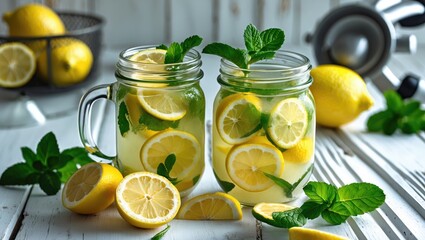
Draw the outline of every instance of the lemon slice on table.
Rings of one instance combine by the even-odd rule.
[[[242,219],[242,214],[241,205],[237,199],[230,195],[222,192],[218,192],[214,193],[209,193],[197,196],[188,200],[183,204],[178,213],[177,218],[181,219],[192,220],[238,220]]]
[[[186,105],[183,100],[183,97],[181,93],[169,90],[161,89],[140,89],[138,92],[138,98],[140,103],[147,112],[157,118],[163,120],[174,121],[178,120],[182,118],[187,114]]]
[[[81,214],[93,214],[101,211],[105,209],[114,202],[115,196],[115,191],[118,185],[123,178],[121,174],[117,169],[110,165],[101,163],[91,163],[85,165],[75,172],[69,179],[64,186],[62,193],[62,203],[64,207],[74,212]]]
[[[21,43],[5,43],[0,45],[0,87],[14,88],[22,86],[28,83],[31,79],[34,74],[36,67],[36,60],[35,56],[33,52],[30,48],[25,45]]]
[[[251,94],[237,93],[227,97],[222,100],[217,108],[216,126],[221,137],[224,141],[230,144],[236,144],[244,142],[257,133],[261,128],[261,103],[259,98]]]
[[[201,146],[195,137],[189,133],[181,131],[169,129],[170,130],[165,130],[154,135],[147,140],[142,147],[140,153],[140,158],[143,165],[146,170],[152,172],[157,172],[157,169],[160,163],[164,163],[166,158],[173,153],[176,160],[169,174],[171,178],[177,178],[177,180],[181,180],[188,176],[201,160]]]
[[[289,239],[292,240],[304,240],[308,239],[321,240],[349,240],[349,238],[326,232],[314,229],[305,228],[301,227],[293,227],[289,229]]]
[[[130,57],[129,59],[132,61],[134,61],[142,63],[163,64],[164,64],[165,58],[166,53],[167,51],[163,49],[147,49],[138,52]]]
[[[275,221],[272,216],[273,211],[274,212],[282,212],[293,209],[296,207],[281,203],[258,203],[253,207],[252,212],[253,216],[258,220],[274,226],[275,225]]]
[[[232,148],[229,153],[226,160],[226,166],[229,176],[236,185],[249,192],[257,192],[265,190],[271,187],[274,183],[264,174],[267,173],[279,177],[282,175],[284,167],[284,160],[281,152],[274,146],[266,144],[261,144],[247,143],[245,144],[237,145]]]
[[[170,222],[177,214],[181,204],[180,195],[176,187],[168,180],[166,178],[154,173],[146,172],[136,172],[126,176],[118,186],[116,192],[116,206],[121,216],[131,225],[142,228],[155,228]]]
[[[267,131],[268,135],[275,145],[282,148],[287,149],[292,147],[296,145],[304,136],[306,132],[308,124],[308,114],[306,109],[302,101],[296,98],[289,98],[283,100],[276,104],[274,108],[271,111]]]

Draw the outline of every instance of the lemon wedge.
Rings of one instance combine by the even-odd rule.
[[[322,231],[319,230],[300,227],[293,227],[289,229],[289,239],[292,240],[304,240],[308,239],[321,240],[349,240],[349,238]]]

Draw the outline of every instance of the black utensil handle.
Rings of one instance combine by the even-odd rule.
[[[413,27],[418,26],[424,23],[425,23],[425,13],[422,14],[418,15],[416,15],[412,16],[399,21],[400,25],[403,27]],[[425,0],[414,0],[422,3],[425,7]]]

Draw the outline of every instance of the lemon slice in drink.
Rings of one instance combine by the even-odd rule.
[[[166,50],[162,49],[147,49],[138,52],[130,57],[129,59],[132,61],[134,61],[142,63],[163,64],[164,64],[165,57],[166,53]]]
[[[273,211],[274,212],[282,212],[293,209],[294,207],[286,204],[280,203],[258,203],[253,207],[252,212],[253,216],[258,220],[264,222],[273,226],[275,226],[275,221],[272,216]]]
[[[301,227],[293,227],[289,229],[289,239],[292,240],[304,240],[308,239],[321,240],[349,240],[349,238],[326,232],[314,229],[312,229]]]
[[[142,228],[155,228],[170,222],[177,214],[181,204],[180,195],[176,187],[168,180],[166,178],[154,173],[146,172],[136,172],[126,176],[118,186],[116,190],[116,206],[121,216],[129,223],[134,226]]]
[[[120,172],[115,168],[108,164],[96,163],[91,163],[85,165],[75,172],[69,179],[64,186],[62,193],[62,202],[64,207],[74,212],[81,214],[93,214],[101,211],[105,209],[114,202],[115,196],[115,191],[118,185],[123,178]]]
[[[295,146],[281,153],[284,157],[285,161],[301,164],[305,163],[311,160],[314,153],[314,140],[310,137],[305,137],[299,141]]]
[[[306,132],[308,124],[308,114],[303,102],[296,98],[289,98],[281,101],[275,105],[270,114],[268,125],[267,132],[270,138],[276,146],[286,149],[290,148],[296,145],[304,136]]]
[[[237,93],[239,94],[234,94],[227,97],[222,100],[217,108],[216,126],[221,137],[224,141],[230,144],[236,144],[244,142],[256,134],[261,128],[261,103],[259,98],[251,94]]]
[[[31,79],[34,74],[36,67],[36,61],[35,56],[33,52],[30,48],[25,45],[21,43],[5,43],[0,45],[0,87],[14,88],[22,86],[28,83]]]
[[[186,106],[182,98],[183,97],[181,93],[169,90],[163,89],[139,89],[138,92],[138,98],[140,103],[147,112],[152,115],[162,120],[175,121],[180,119],[184,117],[187,111]]]
[[[230,195],[222,192],[218,192],[214,193],[209,193],[197,196],[188,200],[183,204],[178,213],[177,218],[181,219],[194,220],[238,220],[242,219],[242,214],[241,205],[237,199]]]
[[[149,138],[144,144],[140,152],[140,158],[143,165],[146,170],[152,172],[157,172],[157,169],[160,163],[164,163],[166,159],[169,155],[174,154],[176,160],[169,174],[171,178],[177,178],[177,180],[181,180],[190,174],[193,169],[197,166],[199,161],[201,161],[201,146],[194,136],[186,132],[170,129],[169,130],[165,130],[158,133]]]
[[[274,184],[272,180],[265,176],[265,173],[279,177],[282,175],[284,167],[284,160],[281,152],[275,147],[271,145],[265,144],[246,143],[246,144],[237,145],[232,148],[227,156],[226,162],[226,166],[229,176],[236,185],[249,192],[257,192],[265,190],[269,188]]]

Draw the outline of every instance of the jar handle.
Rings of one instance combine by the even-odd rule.
[[[80,139],[86,150],[90,153],[94,155],[105,159],[110,164],[117,156],[109,156],[101,152],[98,147],[96,142],[93,138],[91,126],[91,117],[92,109],[93,105],[97,100],[104,99],[112,101],[111,94],[112,84],[103,84],[94,87],[88,90],[82,97],[79,104],[78,115],[78,124]]]

